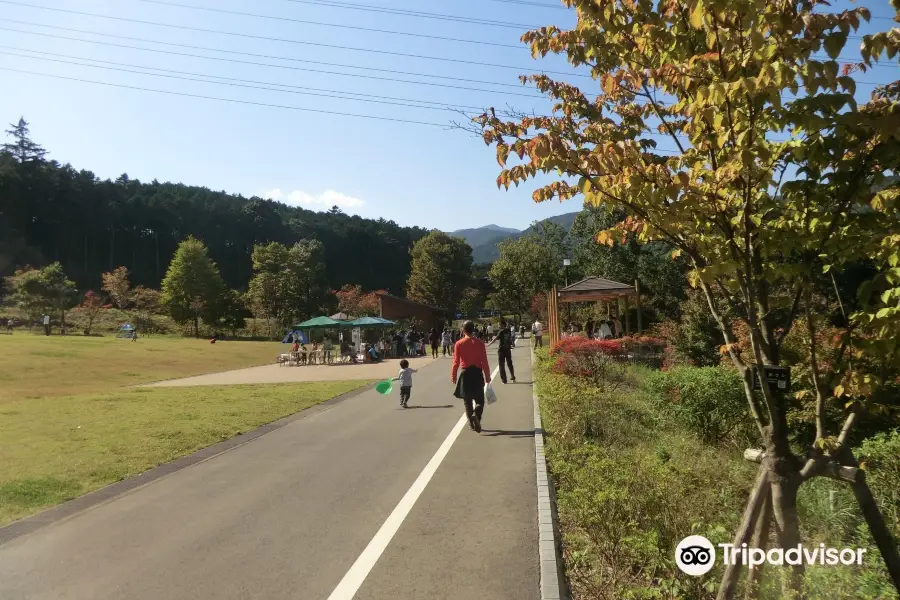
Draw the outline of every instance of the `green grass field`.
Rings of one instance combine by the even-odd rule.
[[[12,400],[108,391],[131,385],[273,363],[285,346],[277,342],[223,341],[211,345],[208,340],[167,337],[146,337],[134,342],[112,337],[50,336],[22,333],[0,336],[0,406]]]
[[[208,341],[174,338],[143,338],[135,343],[107,338],[13,335],[0,338],[0,525],[125,478],[365,385],[367,381],[344,381],[288,384],[166,388],[132,388],[134,384],[271,363],[282,345],[268,342],[221,342],[211,346]]]

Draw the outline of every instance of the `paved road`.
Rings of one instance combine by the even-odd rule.
[[[3,600],[316,599],[503,599],[530,600],[539,598],[538,537],[530,370],[527,347],[514,351],[520,383],[502,386],[497,376],[498,403],[487,408],[481,436],[464,428],[454,442],[451,434],[460,423],[461,404],[452,397],[448,359],[441,359],[419,370],[408,410],[401,410],[397,394],[387,399],[369,390],[236,448],[0,546],[0,596]],[[423,490],[421,475],[441,448],[450,448]],[[418,485],[421,493],[407,515],[400,507]],[[349,585],[350,594],[334,593],[340,583],[361,576],[361,585]],[[397,523],[396,534],[385,543],[384,531]]]
[[[394,359],[380,363],[286,366],[275,364],[246,368],[176,379],[166,380],[145,385],[139,387],[180,387],[214,385],[257,384],[268,383],[289,383],[315,381],[331,381],[364,379],[375,380],[395,376],[398,369],[398,360]],[[432,362],[431,357],[417,357],[409,359],[411,367],[417,369]]]

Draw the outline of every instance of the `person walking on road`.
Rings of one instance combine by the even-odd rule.
[[[541,347],[543,346],[542,342],[543,326],[540,321],[536,319],[532,326],[532,332],[535,339],[535,347]]]
[[[449,329],[445,328],[442,335],[442,356],[452,355],[452,335]]]
[[[456,384],[455,397],[463,399],[470,429],[480,433],[482,429],[481,424],[485,401],[485,385],[490,383],[491,378],[485,343],[475,337],[475,324],[471,321],[466,321],[463,327],[464,337],[455,344],[451,376],[451,383]]]
[[[511,351],[514,344],[514,334],[505,321],[501,319],[500,326],[500,330],[496,338],[498,341],[498,360],[501,380],[505,385],[507,381],[506,367],[508,366],[510,378],[514,384],[516,381]]]
[[[440,341],[440,336],[437,331],[437,329],[433,327],[430,331],[429,336],[429,340],[433,359],[438,358],[438,349]]]
[[[397,377],[395,377],[391,380],[400,382],[400,405],[402,408],[406,408],[411,395],[411,391],[413,378],[413,374],[418,370],[409,368],[409,364],[408,360],[404,359],[399,362],[401,368]]]

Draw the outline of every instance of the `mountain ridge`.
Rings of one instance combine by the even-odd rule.
[[[493,224],[480,227],[456,230],[448,233],[451,235],[464,238],[473,249],[473,261],[477,264],[491,263],[499,257],[498,245],[502,242],[509,239],[517,239],[533,231],[533,226],[523,230],[501,227]],[[573,224],[579,212],[571,212],[541,220],[549,221],[560,225],[569,231]]]

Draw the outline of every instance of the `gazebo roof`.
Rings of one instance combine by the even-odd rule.
[[[559,302],[581,302],[606,301],[622,297],[636,295],[636,290],[634,286],[598,277],[589,277],[558,290]]]

